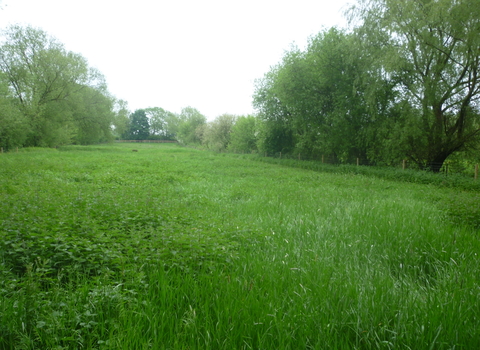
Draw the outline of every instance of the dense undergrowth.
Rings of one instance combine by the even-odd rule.
[[[284,161],[274,164],[252,161],[250,156],[211,153],[162,144],[135,145],[135,153],[128,144],[85,147],[65,147],[58,150],[34,150],[0,155],[0,349],[387,349],[475,349],[480,335],[480,284],[478,215],[471,208],[479,198],[471,189],[405,180],[392,182],[388,175],[362,173],[364,167],[348,169],[342,167],[299,169],[309,163]]]

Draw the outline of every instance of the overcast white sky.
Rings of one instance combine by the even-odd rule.
[[[128,101],[131,110],[150,107],[160,107],[178,114],[182,107],[191,106],[196,108],[210,120],[224,113],[243,115],[253,113],[253,108],[251,104],[255,78],[260,78],[274,65],[279,62],[284,52],[294,43],[303,48],[309,36],[336,25],[346,27],[343,12],[354,0],[169,0],[0,0],[0,29],[13,24],[30,25],[42,29],[62,42],[68,50],[82,54],[92,67],[96,67],[105,75],[110,92],[116,97]]]

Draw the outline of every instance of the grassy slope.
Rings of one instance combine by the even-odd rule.
[[[474,348],[479,338],[479,241],[473,229],[449,223],[432,199],[452,196],[448,189],[388,181],[362,175],[323,173],[256,162],[240,156],[211,154],[170,145],[134,145],[140,152],[131,152],[132,146],[123,144],[3,155],[0,159],[0,236],[0,349],[66,348],[139,349],[147,348],[270,349]]]

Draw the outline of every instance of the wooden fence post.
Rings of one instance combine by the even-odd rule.
[[[358,157],[356,161],[357,165],[358,167],[359,165],[359,159]]]
[[[402,170],[405,170],[406,166],[406,162],[405,158],[402,162]]]
[[[298,160],[300,160],[301,159],[300,152],[298,155]]]
[[[322,165],[324,162],[324,155],[322,153]]]

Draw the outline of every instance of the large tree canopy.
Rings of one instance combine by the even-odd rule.
[[[107,93],[103,77],[96,70],[89,68],[87,62],[81,55],[65,50],[63,45],[40,30],[30,27],[12,26],[3,32],[4,41],[0,49],[0,70],[3,83],[8,85],[16,107],[23,117],[24,126],[27,134],[23,144],[29,146],[52,146],[64,143],[77,142],[96,142],[110,138],[111,112],[113,100]]]
[[[391,163],[407,157],[423,168],[438,172],[447,158],[456,152],[466,150],[478,145],[480,140],[480,84],[479,77],[480,55],[480,7],[477,0],[360,0],[351,12],[357,26],[350,32],[331,29],[311,38],[305,51],[294,48],[285,53],[282,61],[271,69],[256,85],[254,104],[263,123],[260,129],[260,148],[268,152],[301,152],[308,155],[326,154],[346,163],[357,157],[368,163]]]
[[[420,165],[434,171],[438,171],[448,156],[457,151],[465,149],[478,142],[480,131],[479,101],[480,93],[479,68],[480,64],[480,8],[478,0],[361,0],[354,13],[364,22],[358,29],[358,34],[371,43],[371,47],[382,47],[383,55],[378,58],[387,73],[398,78],[396,89],[398,93],[397,102],[408,108],[401,108],[402,126],[399,130],[399,147],[404,150],[405,154]]]
[[[360,157],[368,160],[369,151],[368,147],[373,133],[368,132],[377,123],[382,112],[380,106],[388,105],[388,88],[385,83],[380,84],[382,88],[376,100],[370,97],[375,86],[382,80],[377,71],[371,69],[370,58],[359,51],[359,46],[354,35],[345,33],[334,28],[310,39],[309,44],[305,51],[294,48],[285,54],[281,63],[273,68],[263,79],[257,82],[254,103],[264,124],[261,129],[261,148],[267,152],[288,152],[293,150],[308,155],[327,154],[338,160],[345,161],[353,158]]]

